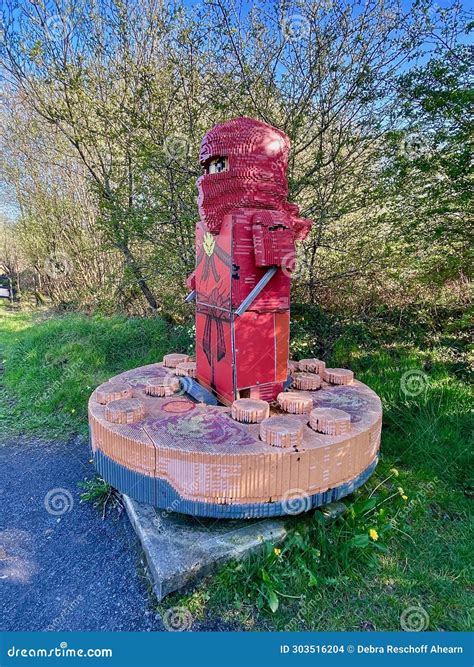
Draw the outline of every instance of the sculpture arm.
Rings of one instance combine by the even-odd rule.
[[[291,223],[291,219],[286,212],[267,210],[262,210],[254,214],[252,218],[252,232],[256,266],[266,267],[273,266],[283,266],[288,264],[290,257],[294,257],[295,249],[294,240],[294,236]]]

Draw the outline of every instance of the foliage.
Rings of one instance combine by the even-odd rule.
[[[472,539],[468,517],[474,485],[471,478],[472,392],[469,383],[469,316],[454,310],[404,311],[382,308],[367,321],[308,308],[295,310],[292,343],[297,359],[316,353],[334,365],[348,366],[383,398],[384,414],[381,459],[373,477],[361,490],[344,501],[349,511],[332,523],[323,524],[317,512],[312,518],[296,519],[291,537],[282,545],[273,545],[263,554],[244,563],[225,565],[210,585],[206,583],[190,596],[171,596],[161,606],[188,606],[195,618],[217,613],[231,624],[250,629],[399,629],[399,616],[406,607],[422,605],[431,617],[429,629],[462,630],[469,626],[469,558]],[[188,351],[192,342],[192,332],[152,319],[73,315],[55,316],[11,311],[1,308],[0,343],[3,352],[2,405],[0,424],[4,435],[21,432],[65,437],[86,428],[86,403],[92,387],[121,370],[156,360],[170,349]],[[405,373],[414,370],[423,374],[427,382],[415,396],[405,394],[400,383]],[[92,496],[107,497],[108,490],[100,482],[85,489]],[[42,397],[62,377],[64,386],[59,382],[46,402]],[[72,368],[72,374],[64,380],[66,368]]]
[[[403,133],[405,150],[401,153],[395,149],[386,171],[386,183],[390,193],[388,199],[397,232],[394,238],[411,254],[410,268],[417,271],[419,283],[429,285],[442,285],[457,278],[471,278],[471,238],[467,230],[467,224],[473,213],[470,183],[472,179],[472,125],[469,118],[474,96],[471,83],[471,75],[474,58],[473,49],[462,43],[444,43],[435,48],[428,62],[423,66],[416,67],[401,76],[398,83],[402,117],[408,123]],[[388,142],[399,142],[399,132],[386,135]],[[392,256],[398,267],[396,247],[392,246]],[[471,26],[466,25],[466,32],[471,32]],[[445,40],[449,38],[446,29]]]
[[[289,172],[290,196],[314,222],[312,233],[300,248],[294,281],[291,352],[295,359],[315,355],[335,365],[350,367],[382,397],[384,408],[382,458],[371,482],[347,501],[348,512],[327,526],[318,514],[297,522],[284,546],[275,545],[248,562],[226,565],[212,581],[188,597],[174,596],[165,605],[184,604],[195,614],[217,613],[246,628],[309,629],[398,629],[402,609],[419,604],[429,612],[429,629],[462,630],[469,628],[469,503],[473,496],[468,444],[472,435],[468,378],[470,243],[472,146],[470,121],[472,49],[465,47],[473,19],[457,0],[445,9],[420,0],[407,6],[394,0],[288,2],[257,0],[251,2],[157,3],[152,0],[69,0],[52,3],[6,0],[0,47],[2,84],[0,126],[2,191],[11,193],[19,210],[2,222],[0,264],[17,286],[17,296],[33,290],[38,305],[47,300],[71,313],[56,318],[39,306],[35,315],[0,308],[0,341],[4,370],[1,387],[0,422],[4,434],[35,433],[63,438],[86,429],[87,400],[92,388],[118,372],[159,359],[166,351],[187,351],[193,343],[188,310],[183,304],[184,279],[194,263],[195,184],[199,140],[214,123],[245,113],[285,129],[293,143]],[[422,392],[402,392],[402,377],[414,370],[422,380]],[[109,489],[99,481],[86,486],[85,495],[92,499],[108,498]],[[127,319],[118,313],[156,316]]]
[[[97,475],[94,479],[86,479],[82,482],[78,482],[78,486],[85,490],[80,494],[81,502],[91,502],[93,506],[100,509],[102,513],[102,518],[104,519],[108,509],[113,510],[122,510],[122,505],[120,495],[114,488]]]
[[[469,213],[467,108],[472,95],[467,73],[472,51],[463,46],[469,23],[467,12],[455,1],[448,9],[433,9],[429,0],[418,0],[405,10],[397,0],[287,2],[255,0],[242,11],[237,0],[192,5],[138,0],[130,2],[79,0],[31,5],[27,0],[7,0],[1,49],[4,79],[1,168],[3,179],[18,201],[17,241],[23,260],[34,277],[36,292],[48,294],[56,304],[105,312],[158,313],[166,319],[183,322],[190,313],[183,305],[184,280],[194,264],[195,183],[199,142],[206,130],[218,121],[247,113],[286,130],[292,142],[289,181],[291,197],[314,222],[313,231],[300,249],[294,288],[298,301],[361,313],[371,304],[433,303],[448,285],[452,298],[464,299],[468,248],[464,235]],[[412,136],[429,142],[430,158],[413,150]]]

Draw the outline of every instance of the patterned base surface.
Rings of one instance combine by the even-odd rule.
[[[379,450],[382,414],[381,402],[372,390],[356,380],[344,385],[333,385],[323,382],[319,390],[298,392],[316,408],[330,408],[344,411],[350,418],[350,427],[342,434],[321,434],[309,426],[309,414],[291,415],[302,424],[303,435],[294,446],[276,447],[260,439],[260,425],[240,423],[231,418],[231,408],[198,403],[182,390],[169,396],[152,396],[145,391],[149,384],[163,384],[173,386],[176,378],[172,369],[158,363],[122,373],[96,389],[89,400],[89,419],[94,460],[101,475],[111,484],[134,499],[171,511],[201,516],[228,518],[249,518],[296,514],[341,498],[365,482],[375,467]],[[111,413],[103,397],[118,395],[114,387],[129,387],[129,397],[120,413],[120,423],[110,421]],[[278,405],[271,405],[271,416],[286,415]],[[128,410],[130,399],[140,404],[140,409]]]
[[[367,481],[373,472],[377,464],[377,458],[359,475],[349,482],[345,483],[321,493],[317,493],[310,496],[297,496],[282,502],[266,503],[251,503],[236,505],[226,505],[193,501],[182,498],[167,481],[156,478],[148,477],[125,468],[98,451],[94,457],[95,466],[103,479],[123,493],[137,500],[171,512],[178,512],[194,516],[233,519],[271,517],[286,515],[294,516],[310,510],[339,500],[353,492]]]

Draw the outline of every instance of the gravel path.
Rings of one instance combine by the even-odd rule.
[[[79,438],[66,443],[12,440],[0,443],[0,631],[147,631],[164,629],[161,621],[151,608],[147,580],[142,574],[140,547],[124,511],[120,517],[112,514],[103,522],[100,511],[88,503],[80,503],[80,492],[77,481],[95,476],[87,443]]]

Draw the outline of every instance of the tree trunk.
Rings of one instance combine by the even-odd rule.
[[[120,248],[124,255],[127,265],[136,279],[139,286],[144,296],[152,310],[157,310],[158,304],[155,298],[143,276],[140,269],[136,264],[135,260],[129,248],[126,244],[122,244]]]

